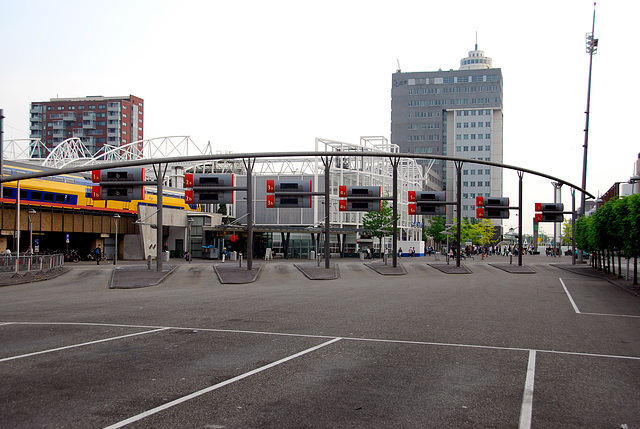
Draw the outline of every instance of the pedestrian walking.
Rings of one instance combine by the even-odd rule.
[[[96,249],[95,250],[95,255],[97,263],[98,266],[101,258],[102,251],[101,253],[101,251],[100,244],[98,244]]]

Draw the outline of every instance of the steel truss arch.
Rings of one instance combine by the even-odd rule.
[[[43,141],[38,138],[26,138],[22,139],[11,139],[4,142],[3,153],[4,159],[10,160],[31,161],[35,159],[41,160],[51,152],[51,149],[47,148]]]

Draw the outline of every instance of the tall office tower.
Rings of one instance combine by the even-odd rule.
[[[105,145],[120,146],[143,139],[143,99],[131,95],[127,97],[114,97],[92,96],[81,98],[53,98],[46,102],[32,102],[30,109],[30,122],[31,138],[39,139],[49,148],[53,148],[63,141],[72,137],[79,137],[93,155]]]
[[[458,70],[426,72],[403,72],[399,70],[392,75],[391,143],[399,145],[401,152],[407,153],[445,155],[498,162],[503,162],[503,149],[502,76],[501,69],[492,67],[492,59],[484,56],[484,52],[477,49],[477,43],[475,49],[462,59]],[[475,196],[502,196],[502,169],[465,162],[462,173],[462,218],[475,218]],[[455,192],[456,171],[452,162],[421,160],[424,165],[442,178],[444,191]],[[448,219],[453,214],[448,210]]]

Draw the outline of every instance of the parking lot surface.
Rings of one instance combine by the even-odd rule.
[[[400,258],[404,275],[384,275],[359,260],[333,260],[335,279],[314,280],[300,270],[300,261],[256,261],[260,272],[251,283],[222,283],[210,261],[167,263],[167,272],[139,287],[113,288],[114,266],[73,263],[69,271],[45,281],[0,286],[0,428],[48,427],[87,428],[123,427],[140,428],[313,428],[429,427],[446,428],[510,427],[529,428],[640,427],[640,301],[623,283],[565,270],[551,264],[569,264],[569,258],[526,257],[525,263],[533,273],[513,273],[489,264],[508,264],[508,259],[497,257],[464,261],[469,274],[449,274],[433,267],[431,258]],[[122,263],[119,274],[139,270],[135,263]]]

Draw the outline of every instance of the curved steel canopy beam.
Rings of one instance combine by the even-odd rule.
[[[330,151],[326,152],[307,151],[303,152],[274,152],[254,153],[212,154],[163,158],[154,160],[148,159],[132,160],[119,162],[94,164],[90,167],[85,166],[62,168],[54,174],[70,174],[100,169],[118,168],[162,164],[238,159],[257,158],[282,158],[286,159],[294,157],[332,157],[345,155],[341,152]],[[369,151],[367,152],[350,152],[346,154],[351,157],[369,157],[376,156],[390,158],[433,159],[492,166],[526,173],[545,178],[557,182],[584,193],[592,199],[596,197],[580,187],[562,179],[540,172],[512,165],[480,160],[440,155],[429,155],[402,153],[391,153],[379,151]],[[2,177],[0,181],[2,183],[54,175],[49,172],[39,172],[35,173],[12,176]]]

